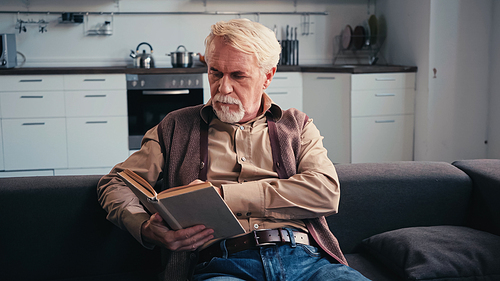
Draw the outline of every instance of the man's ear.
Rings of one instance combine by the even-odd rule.
[[[269,72],[265,74],[266,78],[265,83],[264,81],[263,89],[267,89],[271,82],[276,72],[277,68],[275,65]]]

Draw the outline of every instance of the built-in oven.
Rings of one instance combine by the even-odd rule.
[[[129,136],[129,147],[130,151],[139,150],[142,138],[147,131],[156,125],[170,112],[184,107],[196,105],[203,103],[203,91],[202,74],[127,74],[127,97]]]

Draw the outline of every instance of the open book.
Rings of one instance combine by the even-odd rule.
[[[214,230],[214,237],[215,239],[228,237],[245,233],[244,229],[222,198],[210,182],[199,184],[189,185],[171,188],[158,193],[154,189],[148,182],[131,170],[126,169],[118,174],[118,175],[134,193],[140,200],[145,207],[152,213],[158,212],[171,229],[177,230],[201,224]]]

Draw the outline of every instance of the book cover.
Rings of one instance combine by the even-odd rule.
[[[153,187],[145,180],[130,170],[126,170],[118,173],[118,175],[134,193],[140,200],[145,207],[152,213],[158,212],[169,226],[171,228],[175,230],[181,229],[201,224],[214,230],[214,239],[229,237],[245,233],[244,229],[217,191],[210,182],[185,186],[176,187],[165,190],[157,194]]]

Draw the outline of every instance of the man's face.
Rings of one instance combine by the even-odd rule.
[[[262,94],[271,81],[276,69],[275,67],[268,73],[263,75],[260,70],[257,59],[255,55],[246,54],[230,46],[225,44],[222,38],[218,37],[212,42],[213,46],[208,63],[208,74],[214,110],[221,121],[229,123],[241,123],[246,122],[256,117],[260,110]]]

